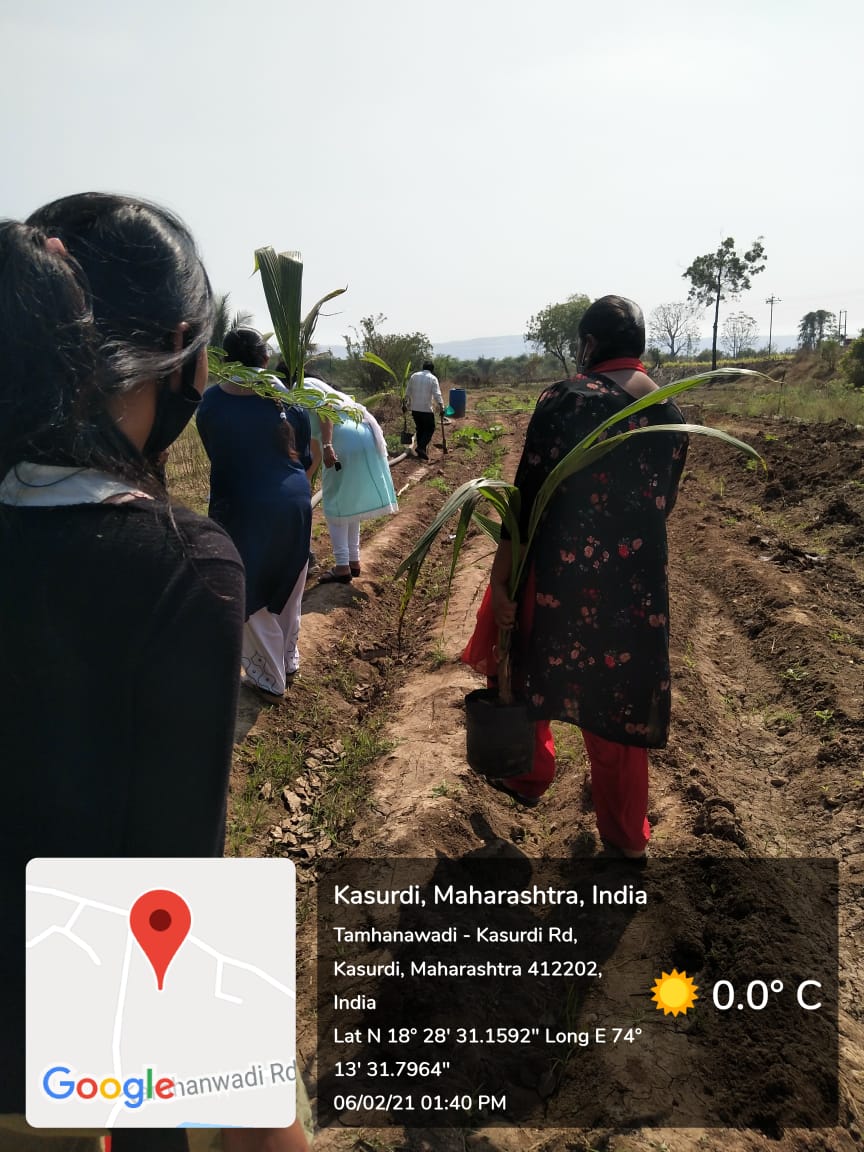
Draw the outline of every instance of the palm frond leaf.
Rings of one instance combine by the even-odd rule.
[[[474,517],[475,521],[480,529],[497,545],[500,541],[501,537],[501,526],[500,522],[493,519],[478,511],[474,511]]]
[[[381,358],[375,354],[369,351],[363,351],[361,359],[380,368],[389,374],[398,385],[399,382],[397,377],[392,367]]]
[[[345,288],[336,289],[322,297],[310,310],[305,319],[301,319],[303,265],[299,252],[276,253],[271,246],[255,250],[255,270],[260,273],[267,303],[282,358],[288,370],[288,385],[294,384],[290,402],[313,411],[332,422],[341,423],[347,418],[359,423],[364,417],[359,405],[344,402],[303,387],[304,367],[321,306],[329,300],[345,292]],[[256,391],[266,395],[256,386]]]
[[[700,385],[719,378],[742,375],[765,378],[764,374],[750,370],[718,369],[668,384],[642,397],[599,424],[563,458],[549,474],[537,494],[529,522],[526,545],[530,543],[550,500],[562,481],[602,456],[604,450],[589,456],[587,454],[609,428],[619,425],[645,409],[664,402],[673,397]],[[761,456],[750,446],[720,430],[688,425],[687,430],[716,436],[738,450],[744,451],[764,464]],[[601,442],[614,448],[636,432],[670,430],[670,426],[654,426],[637,429],[631,429],[606,439]],[[684,430],[679,424],[672,429]]]
[[[415,588],[419,573],[434,540],[450,518],[458,511],[460,519],[455,538],[448,588],[452,582],[459,554],[467,532],[467,521],[473,518],[491,539],[499,541],[504,527],[513,543],[510,588],[511,598],[516,598],[524,572],[530,547],[543,514],[560,484],[575,473],[592,464],[632,436],[660,432],[694,433],[713,437],[765,464],[758,452],[748,444],[718,429],[689,424],[653,425],[625,430],[601,439],[607,430],[649,407],[705,383],[721,378],[747,376],[764,378],[764,374],[750,370],[718,369],[669,384],[637,400],[598,425],[557,464],[542,485],[534,502],[526,533],[520,532],[521,494],[515,486],[504,481],[493,481],[482,478],[467,481],[451,495],[397,570],[396,576],[406,575],[406,592],[402,599],[401,612],[403,616]],[[477,509],[481,498],[485,499],[500,516],[500,525]],[[468,504],[472,513],[462,512]]]
[[[311,308],[302,322],[300,330],[300,346],[301,368],[306,362],[316,326],[320,315],[320,311],[324,304],[347,291],[347,287],[333,290],[322,297]]]
[[[238,384],[253,391],[258,395],[282,403],[288,402],[314,412],[333,423],[343,423],[346,419],[359,423],[363,418],[363,412],[360,406],[351,402],[341,401],[328,394],[323,394],[316,388],[306,388],[302,384],[295,386],[287,397],[283,387],[275,386],[285,378],[280,372],[263,372],[236,362],[227,361],[225,351],[208,347],[208,374],[211,381]]]
[[[301,313],[303,267],[299,252],[285,252],[277,254],[271,246],[255,250],[255,270],[259,272],[275,334],[283,360],[288,367],[291,380],[296,379],[301,366]]]

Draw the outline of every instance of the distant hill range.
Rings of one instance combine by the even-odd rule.
[[[457,359],[473,361],[481,357],[499,359],[529,354],[535,350],[526,344],[522,334],[474,338],[465,340],[438,342],[434,343],[434,354],[439,356],[446,355]],[[781,334],[775,333],[772,337],[772,351],[779,352],[797,347],[797,335]],[[334,357],[345,358],[345,346],[329,346],[329,350]],[[768,338],[767,333],[757,336],[756,348],[767,348]],[[711,349],[711,338],[703,338],[699,346],[700,350]]]
[[[533,349],[526,345],[522,335],[506,335],[504,336],[483,337],[457,341],[437,342],[433,345],[434,355],[449,356],[462,360],[475,360],[481,357],[499,359],[532,353]],[[343,358],[347,355],[344,345],[323,346],[323,350],[328,351],[335,357]]]
[[[458,359],[475,359],[479,356],[486,356],[495,359],[504,359],[508,356],[521,356],[532,353],[534,349],[520,336],[479,336],[474,340],[450,340],[434,345],[435,356],[454,356]],[[796,348],[798,341],[797,336],[774,333],[771,339],[771,349],[777,353]],[[757,337],[756,348],[768,348],[768,336],[767,332]],[[699,351],[711,348],[711,337],[699,342]]]
[[[436,355],[447,355],[462,360],[475,360],[480,357],[500,359],[528,354],[534,351],[533,347],[526,345],[521,335],[506,335],[502,336],[435,343],[434,350]],[[778,352],[797,347],[797,335],[776,334],[772,334],[772,351]],[[756,342],[757,349],[767,347],[768,337],[767,333],[758,335]],[[711,337],[701,339],[699,350],[711,350]]]
[[[433,347],[436,355],[446,355],[462,360],[475,360],[481,357],[486,358],[503,359],[509,357],[516,357],[533,352],[533,348],[525,344],[522,334],[475,338],[458,341],[436,342]]]

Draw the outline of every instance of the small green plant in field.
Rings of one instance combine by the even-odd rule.
[[[443,641],[440,638],[433,646],[431,652],[431,658],[433,669],[438,669],[448,662],[448,658]]]
[[[440,492],[445,495],[449,494],[451,489],[443,477],[436,477],[428,481],[428,487]]]
[[[456,444],[483,443],[490,443],[503,435],[504,428],[500,425],[493,425],[486,429],[473,426],[462,427],[452,434],[451,440]]]
[[[476,403],[476,413],[483,414],[503,412],[513,414],[532,412],[536,403],[536,397],[528,398],[516,395],[502,397],[483,397]]]
[[[445,797],[450,795],[451,790],[450,785],[445,781],[443,781],[432,788],[432,795],[436,797]]]
[[[496,443],[493,448],[493,458],[482,474],[485,479],[493,481],[498,481],[502,480],[504,453],[503,445]]]
[[[745,467],[748,471],[755,472],[759,466],[756,460],[750,459],[746,461]]]
[[[764,717],[764,721],[767,726],[773,726],[782,725],[791,726],[797,723],[800,718],[796,711],[785,709],[773,709],[765,712]]]
[[[740,521],[735,515],[729,515],[724,518],[722,522],[723,526],[728,527],[734,527],[738,525]]]
[[[771,442],[775,442],[779,440],[779,436],[766,432],[762,432],[763,440],[767,443]]]
[[[335,689],[347,700],[351,700],[358,682],[356,674],[350,669],[338,664],[322,678],[324,683]]]
[[[851,634],[838,630],[831,630],[828,634],[828,639],[835,643],[850,643],[852,639]]]
[[[823,727],[828,725],[833,721],[835,713],[833,709],[828,708],[820,710],[814,710],[814,715]]]
[[[782,678],[788,681],[795,682],[801,682],[806,679],[808,675],[808,671],[797,663],[790,666],[781,673]]]

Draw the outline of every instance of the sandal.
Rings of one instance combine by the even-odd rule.
[[[344,584],[349,584],[352,580],[352,575],[350,572],[346,574],[338,574],[332,569],[319,576],[318,584],[329,584],[333,583]]]
[[[361,567],[359,563],[352,562],[350,565],[350,571],[352,578],[359,577],[361,573]]]

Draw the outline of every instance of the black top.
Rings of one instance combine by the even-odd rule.
[[[532,550],[535,584],[532,628],[521,661],[530,716],[573,722],[596,734],[622,744],[655,747],[664,745],[668,734],[670,694],[666,518],[673,507],[687,451],[687,436],[677,433],[653,432],[631,438],[561,484],[547,509]],[[515,482],[520,491],[523,534],[539,487],[558,462],[592,430],[635,399],[608,377],[580,377],[551,386],[541,395],[531,421]],[[647,408],[609,430],[607,437],[629,428],[684,423],[678,408],[669,401]]]
[[[242,565],[232,543],[218,525],[156,501],[139,500],[125,504],[16,509],[0,505],[0,763],[2,770],[0,828],[0,1112],[23,1112],[24,867],[33,856],[221,856],[224,847],[225,811],[239,675],[244,593]]]

